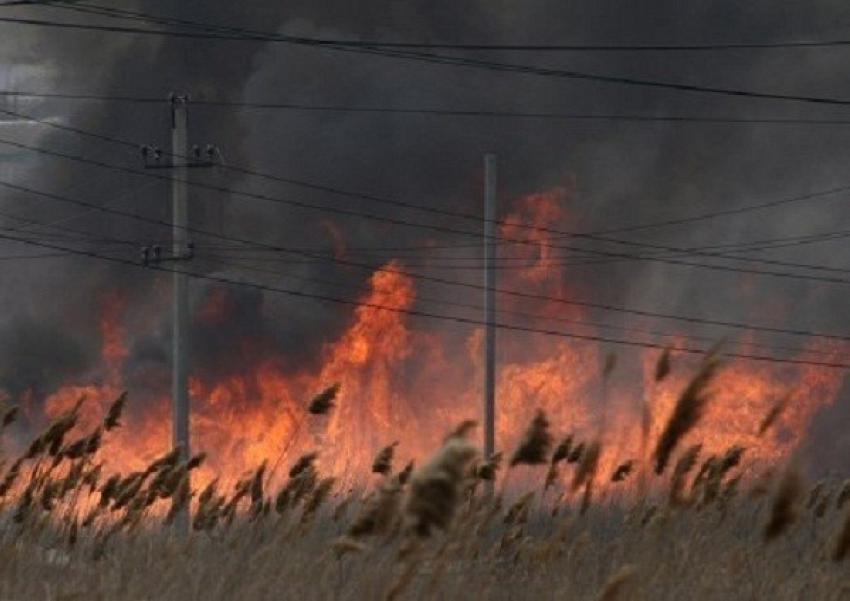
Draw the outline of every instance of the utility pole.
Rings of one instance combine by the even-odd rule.
[[[187,336],[188,302],[188,279],[181,262],[175,262],[173,272],[173,293],[172,316],[173,325],[172,344],[172,447],[180,449],[180,462],[186,462],[189,456],[189,418]],[[188,238],[186,229],[188,225],[188,167],[188,133],[187,96],[171,95],[172,155],[172,220],[173,256],[178,257],[188,250]],[[189,531],[189,504],[176,518],[176,528],[181,534]]]
[[[486,294],[485,301],[486,323],[484,400],[483,404],[484,424],[484,460],[489,459],[495,451],[495,376],[496,372],[495,357],[496,332],[495,325],[496,306],[495,291],[496,280],[495,261],[496,248],[495,243],[496,199],[496,156],[492,154],[485,154],[485,220]]]
[[[179,450],[179,462],[187,462],[190,456],[189,415],[188,332],[189,311],[188,290],[188,275],[183,267],[184,263],[194,258],[194,244],[188,238],[188,174],[190,168],[209,168],[218,164],[213,160],[221,154],[215,146],[207,145],[204,159],[199,146],[194,146],[190,156],[188,146],[188,96],[171,94],[169,98],[171,119],[171,154],[163,161],[163,152],[156,147],[142,146],[146,169],[169,169],[171,173],[172,217],[172,257],[164,257],[160,246],[142,248],[142,260],[145,265],[168,262],[173,263],[172,273],[173,283],[172,318],[173,326],[172,343],[172,447]],[[175,530],[182,535],[188,535],[190,514],[188,504],[176,515]]]

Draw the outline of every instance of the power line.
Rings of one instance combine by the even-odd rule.
[[[251,282],[239,281],[224,277],[192,272],[187,272],[191,277],[226,284],[252,288],[295,297],[307,298],[351,306],[371,308],[406,315],[478,326],[485,325],[482,321],[470,318],[438,314],[424,311],[400,308],[360,301],[355,301],[282,288]],[[500,323],[495,326],[504,330],[538,334],[586,341],[621,345],[644,348],[667,349],[667,345],[656,343],[614,339],[592,335],[586,335]],[[171,269],[153,265],[142,267],[137,263],[88,251],[83,251],[58,245],[35,242],[19,239],[23,243],[140,268],[171,273]],[[791,359],[784,359],[770,356],[739,353],[727,353],[727,357],[775,363],[841,369],[850,368],[847,364],[831,362],[821,362]],[[706,350],[683,347],[677,347],[674,351],[693,354],[704,354]],[[0,238],[15,239],[15,237],[0,233]]]
[[[306,202],[237,190],[186,180],[187,185],[197,188],[271,202],[306,210],[376,221],[400,226],[478,238],[483,237],[481,233],[424,223],[420,223],[337,207],[317,206]],[[555,248],[582,251],[600,256],[644,261],[665,264],[700,268],[729,273],[760,275],[775,278],[813,281],[836,284],[850,284],[850,280],[837,277],[821,276],[693,262],[676,259],[599,250],[572,246],[560,245]],[[23,144],[0,138],[0,143],[76,162],[161,180],[172,179],[167,176],[128,168]],[[547,228],[520,225],[521,228],[541,232],[637,247],[652,247],[679,252],[683,251],[674,247],[663,247],[636,242],[608,239],[592,234],[565,232]],[[416,209],[429,213],[456,218],[470,219],[480,222],[481,217],[410,204],[403,201],[382,199],[385,204]],[[701,253],[687,252],[699,256],[704,255],[713,258],[725,258],[721,254]],[[516,243],[535,246],[538,242],[513,238]],[[800,267],[800,265],[784,262],[788,267]],[[760,259],[745,259],[749,261],[768,262]],[[770,264],[782,263],[771,260]],[[319,189],[323,186],[313,185]]]
[[[574,52],[643,52],[726,50],[812,48],[844,47],[850,45],[850,40],[796,40],[776,42],[733,42],[706,44],[525,44],[493,44],[400,42],[396,41],[328,39],[286,36],[286,41],[292,40],[314,45],[344,46],[354,48],[365,48],[452,50],[514,51],[527,52],[553,51]],[[239,28],[226,27],[167,17],[159,17],[152,15],[90,4],[79,4],[73,5],[56,5],[60,8],[67,8],[76,11],[138,21],[175,25],[192,28],[200,27],[212,31],[236,32],[253,36],[270,37],[270,41],[278,41],[281,36]]]
[[[502,309],[497,312],[503,315],[563,323],[586,328],[595,328],[634,333],[675,339],[679,336],[658,331],[565,318],[557,315],[544,315],[520,311]],[[224,266],[232,266],[250,271],[288,279],[331,286],[344,290],[351,290],[351,286],[330,281],[284,273],[279,271],[254,267],[245,265],[245,261],[251,261],[257,259],[238,259],[205,253],[195,256],[200,259],[207,259]],[[49,241],[54,240],[70,242],[86,242],[95,243],[110,242],[112,246],[131,247],[139,246],[140,242],[126,239],[96,237],[84,231],[34,220],[25,220],[32,226],[58,230],[78,236],[74,237],[53,236]],[[740,341],[738,344],[758,349],[777,350],[797,353],[835,356],[836,352]],[[470,304],[424,297],[417,293],[417,301],[480,311],[480,307]],[[0,260],[33,259],[68,257],[66,252],[31,255],[0,256]],[[689,335],[688,340],[712,343],[716,340],[705,336]],[[20,241],[37,242],[44,242],[45,238],[21,238]],[[0,229],[0,232],[18,233],[14,230]],[[107,247],[101,246],[97,249],[101,252]],[[198,251],[202,252],[205,247],[201,247]]]
[[[544,315],[513,310],[502,309],[497,312],[502,315],[569,324],[580,327],[626,332],[675,339],[679,336],[658,331],[566,318],[556,315]],[[335,287],[344,290],[351,290],[351,286],[330,281],[284,273],[274,270],[245,265],[245,261],[253,261],[257,259],[241,259],[205,253],[196,257],[200,259],[207,259],[221,265],[232,266],[249,271],[295,280]],[[86,232],[32,220],[27,221],[33,226],[60,230],[82,237],[67,237],[55,236],[47,239],[43,238],[35,239],[31,238],[21,239],[31,242],[56,240],[70,242],[86,242],[95,243],[110,242],[112,246],[135,247],[139,245],[139,241],[111,238],[104,238],[92,236]],[[777,350],[796,353],[835,356],[835,352],[777,345],[739,341],[738,344],[757,349]],[[31,255],[20,255],[0,256],[1,261],[59,258],[72,256],[64,252]],[[418,294],[416,300],[434,304],[480,311],[480,307],[470,304],[424,297]],[[715,339],[704,336],[688,335],[688,340],[712,343]],[[15,230],[0,229],[0,232],[15,232]],[[107,247],[100,245],[97,250],[101,252]]]
[[[628,332],[674,339],[678,336],[658,331],[565,318],[560,316],[544,315],[513,310],[498,310],[502,315],[558,322],[583,327]],[[197,258],[207,258],[221,265],[233,266],[250,271],[312,283],[334,286],[341,289],[350,290],[350,286],[329,281],[283,273],[279,271],[247,266],[243,263],[257,259],[235,259],[214,254],[206,254]],[[110,242],[112,246],[138,246],[140,242],[123,239],[95,237],[83,231],[34,220],[26,220],[31,226],[54,229],[74,234],[80,237],[52,236],[53,240],[72,242],[88,242],[95,243]],[[777,350],[808,354],[817,354],[834,356],[835,352],[776,345],[772,345],[742,341],[738,343],[757,349]],[[480,307],[469,304],[417,296],[418,301],[480,311]],[[46,253],[37,255],[17,255],[0,257],[0,260],[21,260],[68,257],[68,253]],[[689,340],[715,342],[712,338],[694,335],[688,335]],[[36,239],[28,238],[24,240],[33,242],[44,241],[44,238]],[[105,247],[101,245],[98,250],[103,251]],[[15,232],[14,229],[0,231]]]
[[[556,315],[546,315],[506,309],[497,309],[497,313],[502,315],[555,322],[569,324],[581,327],[635,333],[676,340],[680,336],[659,331],[625,326],[616,326],[609,324],[566,318]],[[215,264],[273,276],[302,282],[334,287],[350,291],[351,287],[337,282],[285,273],[275,270],[254,267],[245,263],[251,259],[242,259],[222,258],[216,255],[204,255],[197,258],[207,259]],[[807,349],[796,347],[739,341],[738,344],[757,348],[807,354],[815,354],[835,356],[836,352],[817,349]],[[483,311],[480,306],[452,301],[435,299],[417,294],[416,300],[434,304]],[[701,341],[715,344],[716,338],[689,334],[687,337],[689,341]]]
[[[850,106],[850,100],[833,98],[762,92],[616,76],[526,65],[457,57],[445,55],[368,46],[352,47],[338,42],[278,35],[235,28],[226,28],[197,22],[163,18],[144,14],[92,6],[88,7],[57,5],[59,7],[124,19],[145,20],[159,24],[164,22],[209,31],[236,32],[248,40],[275,41],[304,46],[320,47],[339,51],[359,53],[447,66],[463,67],[481,70],[587,81],[734,97],[789,101],[838,106]],[[109,32],[163,35],[191,38],[197,38],[204,34],[106,26],[63,23],[39,20],[0,18],[0,22]]]
[[[513,297],[573,306],[577,306],[653,318],[668,319],[690,323],[725,327],[729,328],[850,341],[850,336],[812,332],[803,330],[754,325],[727,321],[672,315],[602,304],[571,300],[501,288],[496,288],[498,293]],[[354,267],[372,272],[377,271],[400,273],[418,280],[480,291],[483,287],[479,285],[431,276],[411,273],[333,257],[326,257],[299,249],[263,243],[256,240],[244,239],[219,234],[192,227],[186,227],[187,232],[222,240],[241,243],[249,247],[259,247],[310,258],[317,258],[336,264]],[[14,184],[0,181],[1,186],[57,201],[100,210],[106,213],[121,215],[128,218],[170,228],[174,227],[173,223],[163,220],[148,218],[105,207],[55,194],[35,190]]]
[[[771,42],[739,42],[688,44],[508,44],[407,42],[376,40],[350,40],[340,39],[332,40],[324,39],[316,42],[355,47],[375,47],[401,49],[457,50],[466,51],[531,52],[659,52],[680,51],[687,52],[739,50],[790,49],[813,48],[840,48],[850,45],[850,41],[841,39],[829,40],[798,40]],[[10,2],[0,3],[0,7],[31,5],[43,5],[47,2],[36,0],[15,0]],[[111,14],[104,11],[99,11],[95,14]],[[241,38],[223,37],[223,39],[243,39]]]
[[[353,113],[472,118],[499,118],[549,120],[654,123],[735,124],[794,125],[814,125],[837,126],[850,125],[850,120],[832,119],[768,118],[744,117],[710,117],[663,115],[606,114],[532,112],[493,110],[471,110],[420,107],[350,106],[309,104],[303,103],[226,101],[198,98],[192,100],[193,107],[230,108],[257,110],[276,110],[314,112]],[[53,100],[130,103],[137,104],[163,104],[167,101],[161,98],[136,96],[71,94],[25,92],[0,90],[0,96]]]
[[[577,235],[596,236],[612,233],[619,233],[687,223],[750,212],[834,195],[844,192],[850,191],[850,186],[840,186],[829,189],[726,210],[704,213],[699,215],[655,222],[651,222],[600,231],[580,233],[572,233],[556,231],[556,238],[569,238]],[[264,173],[245,167],[225,164],[222,168],[238,173],[326,193],[400,207],[423,211],[453,218],[461,218],[481,222],[482,218],[477,215],[452,212],[373,195],[354,192],[316,183]],[[11,111],[0,109],[0,114],[6,114],[18,118],[29,119],[47,126],[86,137],[135,149],[139,146],[130,141],[73,127],[60,124]],[[538,227],[520,225],[524,229],[540,232]],[[526,244],[527,241],[512,242],[516,244]],[[480,238],[480,233],[469,233]],[[499,240],[503,244],[507,241]]]

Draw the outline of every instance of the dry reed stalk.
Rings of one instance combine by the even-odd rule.
[[[632,473],[634,466],[634,460],[628,460],[617,466],[611,477],[611,482],[620,482],[625,480]]]
[[[745,449],[739,445],[734,445],[726,450],[719,458],[711,457],[704,465],[695,481],[694,488],[699,488],[702,495],[701,505],[705,506],[718,499],[722,493],[722,482],[727,473],[739,465]]]
[[[388,479],[381,483],[374,495],[366,500],[355,518],[349,526],[346,533],[347,537],[354,540],[388,533],[392,530],[399,516],[399,510],[401,503],[402,488],[396,479]]]
[[[629,582],[633,579],[637,571],[635,567],[630,564],[619,569],[616,573],[612,575],[602,588],[596,598],[599,601],[613,601],[619,597],[626,587]]]
[[[719,501],[721,509],[725,511],[737,495],[743,476],[742,474],[738,474],[738,475],[726,482],[725,486],[719,495]]]
[[[662,382],[671,372],[671,350],[668,346],[660,355],[655,367],[654,378],[655,382]]]
[[[581,486],[590,481],[595,477],[601,452],[601,446],[599,440],[594,440],[583,454],[574,475],[572,483],[572,492],[577,491]]]
[[[685,488],[685,481],[697,462],[702,447],[701,443],[690,446],[685,452],[680,455],[675,467],[673,469],[673,474],[670,478],[670,492],[668,496],[668,502],[672,505],[683,505],[685,501],[683,493]]]
[[[99,505],[104,508],[107,507],[114,498],[118,490],[119,485],[122,479],[120,475],[116,474],[109,477],[100,490],[100,500]]]
[[[582,497],[582,502],[580,508],[580,515],[585,515],[590,508],[592,503],[594,481],[592,477],[586,483]]]
[[[434,529],[448,530],[458,505],[468,467],[477,455],[477,449],[468,441],[462,438],[451,438],[445,442],[441,449],[425,464],[413,473],[404,509],[408,530],[419,537],[428,537]]]
[[[759,437],[763,436],[779,419],[790,401],[791,395],[789,394],[779,399],[771,408],[765,416],[759,426],[757,433]]]
[[[174,448],[156,459],[149,464],[145,471],[151,473],[158,472],[172,468],[176,466],[182,453],[183,449],[182,445],[176,445]]]
[[[668,421],[658,440],[653,456],[655,463],[655,470],[657,474],[663,473],[671,455],[680,440],[697,425],[711,396],[709,390],[709,386],[712,382],[721,363],[715,354],[709,354],[703,361],[697,372],[680,396]]]
[[[850,550],[850,511],[847,511],[842,522],[837,535],[833,543],[831,553],[831,557],[833,561],[840,561],[845,558]]]
[[[249,486],[249,494],[252,507],[262,503],[264,498],[263,478],[268,463],[264,460],[261,465],[255,471]]]
[[[396,474],[396,478],[399,484],[403,486],[407,483],[414,469],[415,465],[414,461],[409,461],[401,471]]]
[[[567,463],[572,464],[577,463],[582,457],[585,451],[586,446],[583,442],[575,446],[572,450],[567,458]]]
[[[84,473],[81,481],[83,485],[88,486],[90,493],[95,491],[99,482],[103,466],[104,465],[99,463],[91,467],[88,471]]]
[[[721,457],[719,462],[718,469],[721,475],[722,476],[741,463],[741,460],[746,449],[740,445],[733,445],[727,449]]]
[[[448,434],[444,440],[445,441],[451,438],[467,438],[472,431],[478,426],[478,422],[474,420],[464,420],[452,431]]]
[[[514,503],[508,510],[503,520],[503,524],[523,524],[527,522],[531,506],[534,496],[534,492],[527,492]]]
[[[806,509],[811,509],[817,504],[821,497],[824,492],[826,486],[826,482],[824,480],[820,480],[812,487],[809,493],[807,501],[805,505]]]
[[[313,468],[316,460],[318,456],[318,452],[309,452],[300,457],[289,471],[289,478],[295,478],[303,472]]]
[[[826,513],[829,503],[831,499],[831,491],[826,491],[820,498],[813,508],[813,513],[815,518],[819,519],[823,518]]]
[[[334,406],[334,402],[339,392],[341,385],[338,381],[327,387],[315,395],[311,400],[308,406],[308,413],[315,415],[327,415]]]
[[[128,397],[128,393],[125,391],[114,401],[108,410],[104,420],[104,429],[108,432],[119,426],[121,417],[123,413]]]
[[[692,495],[696,495],[705,482],[714,471],[719,460],[716,455],[712,454],[703,461],[691,485],[691,491]]]
[[[325,477],[316,486],[305,503],[301,520],[304,524],[313,517],[321,506],[327,499],[331,492],[336,481],[335,477]]]
[[[774,539],[785,531],[798,518],[800,499],[803,489],[802,478],[796,466],[792,463],[787,468],[780,481],[771,506],[770,518],[764,529],[764,540],[769,541]]]
[[[180,482],[172,495],[172,504],[164,521],[167,524],[171,524],[177,516],[189,503],[193,495],[191,490],[188,470],[182,474]]]
[[[196,469],[200,467],[205,461],[207,456],[206,452],[200,452],[190,457],[186,463],[186,470],[191,471]]]
[[[526,431],[522,440],[519,446],[512,457],[510,463],[511,467],[521,464],[530,465],[538,465],[547,463],[547,456],[552,440],[549,430],[549,422],[545,414],[542,410],[538,410],[529,427]]]
[[[850,497],[850,479],[848,479],[843,482],[836,499],[836,508],[841,509]]]
[[[554,462],[551,462],[548,468],[544,483],[544,492],[554,485],[557,480],[558,476],[558,464]]]
[[[487,461],[477,466],[476,471],[476,477],[481,480],[488,481],[495,481],[503,456],[503,452],[496,452]]]
[[[19,406],[15,405],[5,410],[0,421],[0,429],[5,428],[12,424],[17,418],[19,411]]]
[[[385,475],[389,474],[392,470],[392,465],[395,449],[399,444],[398,440],[381,449],[374,458],[371,468],[371,472]]]
[[[201,506],[209,503],[216,497],[219,480],[219,478],[215,478],[206,485],[199,494],[198,501]]]
[[[5,497],[20,475],[21,469],[23,465],[23,459],[17,459],[9,469],[0,485],[0,497]]]
[[[558,444],[553,454],[551,461],[551,465],[556,465],[569,458],[571,451],[574,437],[571,433]]]
[[[289,509],[294,507],[308,494],[313,490],[318,480],[318,473],[313,465],[312,460],[303,468],[296,472],[279,492],[275,500],[275,509],[278,514],[282,515]]]

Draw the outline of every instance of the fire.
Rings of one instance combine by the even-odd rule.
[[[364,474],[378,449],[399,440],[398,461],[424,457],[453,426],[480,413],[483,330],[479,327],[453,328],[427,321],[417,322],[403,312],[416,308],[415,280],[394,260],[373,274],[343,334],[323,347],[321,369],[295,372],[276,356],[250,352],[251,339],[233,341],[234,347],[254,362],[224,377],[193,375],[191,382],[193,450],[207,450],[210,458],[201,473],[202,481],[219,474],[232,481],[267,460],[278,480],[299,453],[318,448],[322,469],[346,475]],[[652,413],[650,440],[656,439],[697,360],[674,353],[674,373],[661,383],[654,382],[653,373],[658,350],[622,351],[612,376],[603,378],[602,367],[609,349],[586,341],[502,330],[498,335],[497,438],[499,448],[512,449],[538,407],[546,411],[557,437],[573,432],[580,441],[600,438],[603,445],[602,474],[606,479],[621,461],[638,457],[641,449],[641,414],[644,403]],[[836,399],[843,374],[826,368],[729,361],[718,376],[707,415],[688,439],[703,443],[706,453],[718,453],[736,443],[747,447],[747,459],[755,464],[778,462],[798,448],[816,411]],[[569,217],[566,188],[524,197],[504,222],[501,234],[528,242],[510,247],[510,256],[528,259],[529,268],[502,273],[500,287],[527,290],[556,299],[568,299],[576,293],[565,286],[560,270],[552,265],[555,251],[551,237],[522,225],[559,229]],[[126,299],[118,293],[105,294],[100,307],[103,371],[93,382],[70,384],[50,395],[44,402],[45,415],[52,418],[84,396],[82,428],[95,426],[108,406],[123,391],[122,368],[127,356]],[[130,391],[131,407],[125,427],[109,434],[106,470],[136,470],[169,448],[170,406],[167,394],[146,398],[146,391]],[[221,286],[212,288],[194,318],[213,325],[228,317],[231,290]],[[305,410],[310,394],[335,381],[342,384],[337,406],[329,416],[309,417]],[[522,309],[550,317],[582,319],[580,309],[542,299]],[[778,425],[759,438],[757,427],[774,403],[789,393],[791,400]],[[522,304],[514,298],[500,298],[501,308],[514,309]],[[837,345],[817,349],[839,355],[850,349]]]

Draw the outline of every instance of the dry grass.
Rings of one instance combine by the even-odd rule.
[[[104,475],[98,457],[109,450],[104,433],[118,427],[127,396],[119,398],[98,427],[75,436],[79,404],[55,420],[17,457],[5,458],[0,476],[0,599],[124,600],[129,599],[456,599],[840,599],[850,595],[845,559],[850,549],[850,483],[821,482],[806,490],[797,466],[755,476],[741,470],[742,446],[703,458],[696,439],[682,451],[675,451],[699,419],[717,363],[708,359],[684,391],[655,447],[654,468],[673,462],[673,471],[638,488],[634,474],[652,473],[647,461],[623,457],[611,473],[600,473],[600,442],[575,443],[573,435],[562,440],[551,453],[550,423],[542,411],[536,415],[519,447],[510,454],[510,471],[524,470],[525,478],[493,495],[480,482],[499,478],[500,455],[482,459],[469,439],[475,424],[464,422],[417,469],[411,464],[393,472],[394,442],[378,452],[365,490],[341,492],[335,479],[319,472],[316,460],[321,450],[305,454],[289,466],[287,482],[271,491],[265,462],[226,490],[216,480],[194,491],[189,475],[205,461],[201,453],[181,462],[179,451],[168,452],[137,473]],[[320,416],[332,411],[339,387],[334,384],[310,401],[308,412]],[[189,535],[177,535],[175,518],[185,506],[193,507]],[[763,434],[780,415],[780,407],[753,428]],[[14,422],[17,411],[6,411],[2,428]],[[751,494],[739,494],[743,477]]]

